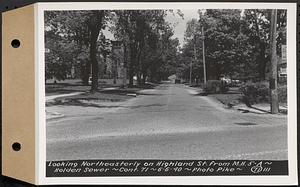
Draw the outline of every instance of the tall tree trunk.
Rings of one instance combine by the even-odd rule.
[[[260,42],[260,46],[259,61],[259,67],[258,65],[259,71],[259,77],[261,80],[265,80],[266,76],[265,77],[266,65],[267,61],[266,63],[265,53],[266,47],[264,43],[262,42]]]
[[[142,73],[143,69],[142,64],[142,56],[143,46],[143,42],[140,43],[140,48],[138,49],[137,60],[137,69],[138,73],[137,71],[138,77],[137,76],[138,81],[138,85],[141,86],[142,84]]]
[[[150,77],[149,75],[150,82],[152,82],[153,84],[154,80],[154,75],[151,69],[150,71]]]
[[[127,84],[127,45],[125,39],[123,42],[123,46],[124,60],[122,69],[123,73],[123,80],[122,82],[123,88],[126,88]]]
[[[143,72],[142,74],[142,78],[141,80],[142,82],[141,81],[142,85],[145,85],[146,83],[146,72]]]
[[[113,64],[113,84],[116,84],[117,82],[118,73],[117,70],[117,61],[114,61]]]
[[[133,82],[134,72],[132,67],[130,65],[129,74],[129,87],[132,87],[133,86]]]
[[[142,70],[140,66],[142,65],[140,65],[141,63],[139,59],[138,61],[137,76],[137,82],[140,87],[142,84]]]
[[[97,44],[98,36],[99,36],[102,25],[102,20],[104,15],[104,11],[93,11],[93,14],[90,16],[92,16],[90,20],[90,40],[90,57],[92,68],[92,81],[91,92],[94,92],[98,90],[98,74],[99,70],[97,58]]]
[[[92,82],[91,91],[94,92],[98,90],[98,72],[99,70],[97,58],[97,41],[99,33],[100,30],[94,29],[91,32],[91,39],[90,52],[90,56],[92,68]]]
[[[265,51],[266,47],[263,41],[261,41],[261,37],[258,21],[257,17],[255,20],[255,27],[257,35],[257,41],[259,44],[259,51],[260,49],[259,56],[259,63],[258,67],[259,77],[261,80],[265,80],[265,70],[266,66]]]
[[[84,63],[82,69],[83,67],[82,76],[82,80],[84,85],[89,85],[89,79],[90,75],[91,63],[88,61],[87,61]]]
[[[134,45],[132,42],[130,45],[130,60],[128,68],[129,66],[129,87],[132,87],[133,85],[134,70],[135,58],[135,54]]]

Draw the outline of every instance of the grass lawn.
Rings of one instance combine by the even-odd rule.
[[[123,92],[124,93],[116,93],[112,94],[110,93],[96,92],[94,93],[86,93],[78,95],[72,96],[62,97],[56,98],[46,103],[46,106],[64,105],[67,106],[76,106],[95,107],[100,107],[101,103],[112,102],[122,102],[134,97],[130,96],[129,96]]]
[[[213,98],[217,100],[223,104],[229,107],[235,106],[236,105],[242,103],[242,93],[240,93],[236,87],[234,87],[229,89],[228,93],[220,94],[209,94],[208,96]]]
[[[85,92],[90,90],[91,88],[91,86],[89,85],[84,85],[80,82],[76,84],[61,83],[53,84],[46,84],[45,86],[46,96],[53,95],[62,94],[66,94],[74,92]],[[114,87],[118,87],[121,85],[114,85],[102,83],[99,83],[99,90],[104,89],[102,88]]]
[[[84,85],[81,80],[75,79],[76,80],[71,79],[73,80],[68,80],[57,82],[56,84],[48,82],[45,86],[46,97],[47,96],[63,94],[67,94],[77,92],[85,92],[90,91],[91,87],[90,85]],[[99,90],[100,92],[104,92],[106,91],[102,89],[109,88],[116,88],[116,90],[112,91],[108,91],[106,92],[112,94],[116,93],[119,94],[130,93],[143,89],[151,89],[158,85],[156,84],[150,83],[146,83],[146,84],[142,86],[138,86],[134,85],[132,88],[124,89],[117,89],[122,86],[122,82],[121,84],[119,80],[117,84],[112,84],[112,80],[107,81],[104,81],[100,79],[98,85]]]
[[[152,89],[157,85],[150,83],[143,86],[135,86],[131,88],[127,88],[113,87],[108,85],[99,87],[99,91],[93,93],[89,92],[90,86],[77,85],[61,84],[49,85],[45,87],[48,91],[47,96],[61,94],[65,94],[75,92],[79,92],[81,91],[86,93],[70,96],[65,96],[56,98],[47,102],[45,106],[65,105],[66,106],[76,106],[97,107],[101,107],[102,103],[113,102],[122,102],[137,96],[138,95],[143,94],[138,92],[145,89]],[[102,89],[104,88],[110,88],[108,89]]]
[[[229,92],[224,94],[209,94],[208,97],[210,97],[220,102],[226,106],[226,107],[231,108],[235,106],[237,106],[241,104],[244,104],[244,106],[246,106],[244,103],[242,99],[243,99],[243,94],[239,92],[237,88],[230,88]],[[267,102],[263,102],[261,103],[257,103],[251,106],[252,109],[255,109],[262,112],[269,113],[270,111],[270,104]],[[287,104],[285,103],[279,103],[280,107],[280,113],[285,114],[287,114]]]

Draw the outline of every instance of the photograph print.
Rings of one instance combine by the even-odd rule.
[[[212,173],[218,176],[218,167],[229,171],[223,175],[230,175],[229,169],[234,165],[242,168],[246,164],[253,166],[247,174],[261,174],[268,175],[266,164],[279,161],[281,165],[274,172],[281,175],[288,175],[288,140],[287,71],[287,9],[273,9],[268,9],[203,9],[195,7],[194,9],[166,9],[48,10],[44,11],[45,76],[46,134],[47,176],[99,176],[112,174],[117,172],[91,172],[90,168],[123,166],[124,171],[118,170],[121,175],[131,175],[130,170],[141,166],[158,166],[164,170],[164,174],[160,174],[157,167],[152,172],[136,175],[168,175],[166,168],[180,167],[192,170],[196,167],[201,168],[196,172],[185,170],[191,175],[208,175],[210,169],[214,169]],[[174,171],[172,175],[182,175],[186,174]]]

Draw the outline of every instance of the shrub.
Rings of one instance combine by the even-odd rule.
[[[224,93],[228,92],[229,88],[227,84],[225,82],[218,80],[210,80],[206,82],[207,83],[203,85],[203,91],[207,94]]]
[[[270,102],[270,91],[268,82],[261,82],[255,83],[249,82],[240,87],[240,89],[243,94],[243,99],[246,105],[249,106],[250,106],[256,103],[266,102]],[[287,86],[285,85],[278,87],[278,97],[279,103],[287,103]]]
[[[282,86],[278,87],[278,99],[280,103],[287,103],[287,85]]]
[[[269,84],[266,82],[260,82],[256,83],[248,82],[247,83],[241,86],[240,89],[243,94],[243,99],[246,105],[249,106],[250,106],[256,103],[267,102],[269,102]]]

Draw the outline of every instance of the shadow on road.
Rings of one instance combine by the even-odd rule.
[[[271,112],[266,110],[261,109],[253,106],[248,107],[262,112],[263,112],[271,114]]]
[[[48,107],[53,106],[75,106],[86,107],[105,108],[120,108],[118,107],[124,108],[128,108],[133,109],[151,107],[155,107],[164,106],[164,104],[155,104],[145,105],[127,106],[123,106],[122,104],[118,105],[110,105],[104,104],[108,102],[111,103],[121,101],[119,100],[111,101],[106,100],[94,99],[86,99],[80,98],[78,99],[58,99],[51,102],[46,103],[47,108]]]
[[[63,100],[55,100],[54,102],[50,102],[46,103],[47,108],[48,107],[53,106],[73,106],[88,107],[105,108],[117,108],[121,106],[107,105],[100,105],[96,103],[90,102],[92,100],[86,100],[86,103],[84,100],[74,99],[65,99]]]
[[[150,107],[154,107],[158,106],[156,107],[163,106],[165,105],[163,104],[152,104],[148,105],[141,105],[126,107],[127,108],[135,109],[138,108],[144,108]]]
[[[252,126],[257,125],[259,124],[249,122],[246,122],[242,123],[233,123],[235,124],[243,126]]]

